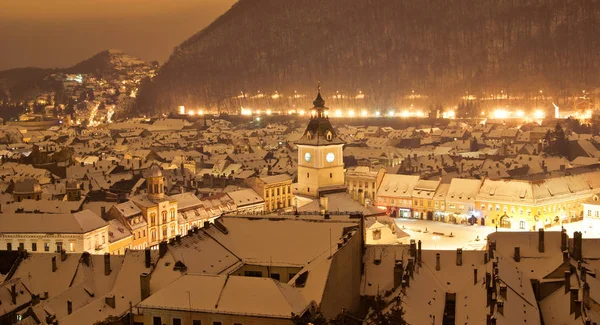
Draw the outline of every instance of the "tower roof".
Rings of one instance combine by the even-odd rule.
[[[328,145],[345,144],[342,140],[338,138],[336,132],[331,123],[328,117],[328,110],[330,109],[325,106],[325,102],[320,92],[320,85],[319,85],[317,97],[313,102],[314,107],[311,110],[311,117],[305,131],[300,140],[295,143],[299,145],[312,145],[323,146]]]

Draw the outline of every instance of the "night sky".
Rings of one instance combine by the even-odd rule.
[[[157,60],[162,63],[167,59],[175,46],[203,28],[232,6],[235,0],[178,0],[174,1],[152,0],[29,0],[25,1],[0,1],[0,70],[18,67],[32,66],[43,67],[68,67],[105,49],[119,49],[145,60]]]

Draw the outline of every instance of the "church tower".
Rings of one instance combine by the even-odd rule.
[[[161,170],[159,166],[153,165],[150,169],[147,178],[146,176],[147,190],[147,195],[150,200],[156,201],[160,201],[164,199],[164,178]]]
[[[311,110],[311,116],[307,127],[300,140],[296,142],[298,149],[298,189],[296,194],[309,197],[318,198],[322,194],[345,191],[345,181],[343,157],[343,148],[344,142],[338,138],[336,132],[331,124],[329,120],[329,109],[325,106],[325,102],[320,93],[320,85],[317,97],[313,103],[314,107]]]

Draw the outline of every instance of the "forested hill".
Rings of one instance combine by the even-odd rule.
[[[570,91],[595,88],[600,84],[600,39],[596,36],[600,28],[600,1],[581,0],[291,0],[241,0],[209,26],[177,47],[152,84],[144,86],[138,103],[140,109],[169,111],[178,105],[230,108],[240,108],[241,100],[233,98],[243,92],[272,94],[276,90],[289,96],[295,90],[312,94],[316,81],[320,80],[327,90],[353,94],[363,90],[367,107],[394,105],[413,90],[430,97],[431,101],[437,103],[465,93],[497,92],[501,89],[512,94],[530,94],[545,88],[548,94],[566,94]]]

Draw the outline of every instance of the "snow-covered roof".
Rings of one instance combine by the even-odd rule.
[[[299,291],[289,285],[270,278],[263,278],[220,275],[185,275],[143,301],[137,307],[144,308],[189,311],[215,314],[244,315],[256,317],[291,318],[292,314],[301,314],[307,309],[308,303]]]

